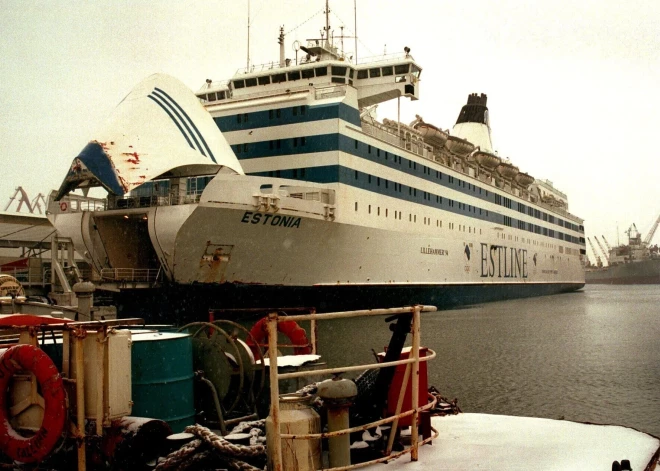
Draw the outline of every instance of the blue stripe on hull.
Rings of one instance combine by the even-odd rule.
[[[116,295],[119,317],[144,317],[147,323],[173,323],[181,325],[190,322],[208,320],[208,309],[236,308],[316,307],[318,312],[395,307],[414,304],[436,305],[439,310],[496,301],[548,295],[576,291],[584,287],[584,282],[570,283],[473,284],[457,285],[368,285],[295,287],[279,286],[231,284],[201,285],[177,285],[151,290],[129,290]]]

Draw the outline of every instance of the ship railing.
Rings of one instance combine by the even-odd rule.
[[[402,149],[412,152],[429,160],[433,160],[433,155],[431,150],[426,146],[422,140],[410,140],[397,134],[396,130],[377,122],[369,122],[365,120],[362,120],[361,125],[364,133],[385,142]]]
[[[181,196],[179,195],[172,195],[160,196],[156,195],[146,196],[133,196],[116,199],[109,205],[110,209],[129,209],[177,205],[198,203],[202,193],[195,193]]]
[[[160,269],[147,269],[125,268],[103,268],[100,273],[101,281],[108,282],[134,282],[153,283],[158,281],[162,273]]]
[[[330,438],[370,429],[380,425],[391,424],[387,447],[383,457],[369,461],[343,467],[323,468],[327,471],[348,470],[388,461],[409,453],[413,462],[418,460],[419,447],[438,437],[438,431],[431,428],[432,433],[420,441],[418,427],[420,414],[436,406],[436,398],[429,394],[430,403],[419,405],[419,372],[420,362],[428,361],[436,357],[436,353],[428,348],[425,357],[420,357],[421,313],[438,311],[436,307],[416,305],[407,307],[315,314],[289,315],[273,312],[269,314],[267,319],[268,341],[269,346],[277,345],[278,331],[278,322],[289,322],[310,321],[312,334],[312,351],[316,353],[316,323],[322,320],[374,316],[412,315],[412,343],[408,359],[350,366],[286,373],[278,373],[278,365],[277,348],[268,348],[270,389],[270,415],[273,425],[273,435],[271,457],[274,471],[283,471],[282,440],[317,440]],[[303,434],[285,434],[280,431],[279,381],[313,375],[335,375],[347,372],[394,367],[400,365],[406,365],[396,407],[396,413],[389,417],[363,425],[331,432]],[[411,446],[401,451],[392,452],[396,428],[400,419],[411,415]],[[409,382],[411,386],[411,410],[401,411]]]
[[[404,52],[397,53],[393,53],[385,54],[370,56],[358,59],[357,64],[359,65],[369,63],[373,63],[386,62],[399,60],[415,60],[411,55]]]

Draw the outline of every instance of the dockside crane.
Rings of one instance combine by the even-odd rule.
[[[610,245],[606,239],[604,235],[601,236],[604,242],[606,247],[608,250],[608,254],[611,253],[612,249]]]
[[[601,258],[599,257],[592,242],[590,238],[587,238],[588,241],[592,251],[596,260],[596,265],[600,267],[602,264]]]
[[[648,246],[650,243],[660,223],[660,214],[647,235],[644,240],[644,245]]]
[[[603,247],[599,240],[596,236],[594,236],[594,240],[595,240],[597,244],[604,256],[604,260],[608,262],[609,264],[609,252],[606,252]]]

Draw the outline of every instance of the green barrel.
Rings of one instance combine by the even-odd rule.
[[[132,335],[132,396],[133,404],[131,416],[153,418],[163,420],[171,426],[173,433],[182,432],[185,427],[195,423],[195,413],[193,391],[193,379],[192,340],[190,334],[162,332],[153,333],[137,333]]]

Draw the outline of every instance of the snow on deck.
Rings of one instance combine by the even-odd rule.
[[[419,462],[410,462],[410,455],[405,455],[389,463],[386,469],[411,471],[424,470],[546,470],[611,471],[613,461],[629,460],[634,471],[644,471],[660,447],[660,439],[629,428],[618,426],[585,424],[561,420],[467,413],[457,415],[432,418],[432,426],[441,433],[431,446],[420,447]],[[385,469],[382,464],[375,464],[362,469]]]

